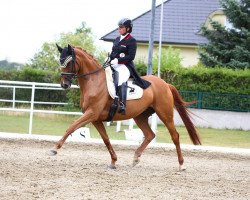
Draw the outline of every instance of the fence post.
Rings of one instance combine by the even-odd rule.
[[[30,114],[29,129],[29,134],[31,135],[32,134],[32,130],[33,118],[34,106],[34,102],[35,88],[35,84],[33,81],[32,86],[31,101]]]
[[[121,121],[117,121],[116,132],[120,132],[121,128]]]
[[[13,102],[12,107],[14,110],[15,106],[15,99],[16,87],[14,85],[13,90]]]
[[[135,120],[131,119],[129,121],[129,130],[132,130],[134,125],[134,121]]]
[[[203,98],[203,92],[198,92],[197,97],[197,103],[198,101],[197,107],[198,109],[202,109],[202,106],[203,102],[202,104]]]

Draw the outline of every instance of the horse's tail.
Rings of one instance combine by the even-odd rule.
[[[192,141],[194,145],[201,145],[201,143],[200,138],[196,129],[192,121],[191,120],[189,112],[191,112],[187,110],[186,106],[194,103],[196,102],[185,102],[182,98],[178,91],[177,90],[174,86],[169,84],[170,89],[173,95],[174,101],[174,103],[175,107],[182,119],[189,134],[190,138]]]

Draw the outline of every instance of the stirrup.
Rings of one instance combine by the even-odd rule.
[[[122,113],[120,114],[125,115],[126,107],[124,103],[122,102],[120,102],[120,104],[119,108],[118,113]]]

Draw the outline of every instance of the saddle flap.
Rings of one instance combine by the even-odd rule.
[[[143,93],[143,89],[138,86],[134,84],[133,83],[133,79],[129,79],[127,82],[127,100],[129,100],[138,99],[142,97]],[[116,97],[117,97],[116,94],[114,82],[113,83],[112,71],[110,67],[106,67],[108,68],[105,68],[106,75],[106,79],[108,90],[108,91],[110,95],[113,99]]]

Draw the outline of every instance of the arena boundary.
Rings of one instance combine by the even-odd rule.
[[[249,156],[250,158],[250,149],[238,148],[223,147],[209,146],[198,146],[185,144],[181,144],[181,146],[182,150],[193,151],[199,151],[203,152],[214,153],[219,152],[217,153],[234,154],[244,156]],[[12,133],[0,132],[0,138],[7,139],[11,139],[15,140],[20,139],[28,140],[49,141],[54,142],[59,140],[62,136],[41,135]],[[88,143],[89,144],[104,144],[102,140],[103,139],[95,139],[91,138],[83,140],[80,141],[73,138],[69,137],[66,142]],[[113,145],[134,146],[138,146],[141,142],[122,140],[110,140]],[[154,142],[154,143],[149,144],[148,148],[167,148],[165,149],[175,150],[175,148],[174,144],[168,143],[158,143]]]

